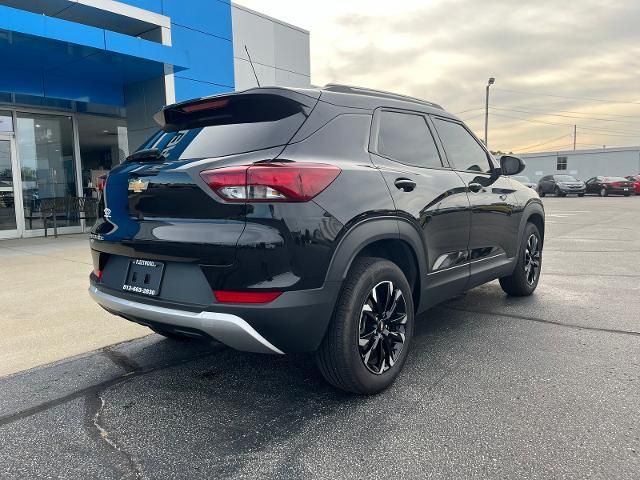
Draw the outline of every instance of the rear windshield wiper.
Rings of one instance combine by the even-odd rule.
[[[127,157],[125,161],[128,162],[150,162],[161,161],[166,160],[160,149],[154,148],[149,149],[145,149],[135,152]]]

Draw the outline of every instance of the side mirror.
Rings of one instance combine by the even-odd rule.
[[[526,165],[524,161],[516,156],[505,155],[500,158],[501,171],[502,175],[506,175],[508,176],[512,175],[516,175],[520,173],[524,170]]]

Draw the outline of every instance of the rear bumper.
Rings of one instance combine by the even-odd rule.
[[[285,292],[273,302],[263,305],[245,305],[215,304],[205,307],[196,307],[192,305],[182,305],[150,298],[137,296],[102,287],[92,281],[89,292],[94,301],[111,313],[141,324],[152,325],[156,324],[193,331],[209,336],[237,350],[261,353],[273,353],[277,354],[312,351],[317,349],[324,335],[332,315],[334,306],[339,292],[340,284],[328,283],[321,289]]]
[[[89,293],[97,303],[108,311],[135,321],[142,321],[146,320],[170,325],[174,327],[184,327],[201,331],[235,349],[260,353],[272,353],[283,354],[283,352],[269,342],[257,332],[242,318],[231,314],[202,311],[198,313],[189,311],[162,307],[133,301],[111,295],[98,290],[95,286],[90,286]]]

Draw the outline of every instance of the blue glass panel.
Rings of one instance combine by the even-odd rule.
[[[120,0],[121,2],[140,8],[158,13],[162,13],[162,0]],[[181,0],[169,0],[175,2]]]
[[[234,83],[233,56],[233,47],[231,41],[226,40],[176,25],[173,25],[173,43],[176,47],[189,51],[191,68],[175,75],[179,77],[209,82],[225,86],[233,87]]]
[[[188,7],[184,6],[187,2],[175,0],[163,1],[163,13],[171,18],[171,22],[182,26],[228,39],[232,38],[231,8],[229,3],[216,0],[188,0]]]
[[[178,77],[175,77],[176,102],[218,94],[234,90],[230,87],[225,87]]]

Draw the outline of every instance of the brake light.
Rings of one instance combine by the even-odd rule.
[[[230,103],[228,98],[223,99],[218,99],[202,101],[198,103],[187,104],[180,109],[184,112],[189,113],[197,112],[204,110],[212,110],[225,107]]]
[[[259,304],[263,304],[271,302],[278,298],[283,292],[252,292],[230,291],[223,291],[217,290],[213,292],[218,303],[236,303]]]
[[[105,173],[105,175],[101,175],[98,177],[97,178],[97,187],[98,191],[103,192],[105,188],[106,184],[107,176]]]
[[[275,162],[245,166],[235,166],[203,171],[200,175],[210,188],[227,201],[236,202],[305,202],[310,200],[327,188],[338,176],[342,172],[339,168],[333,165],[314,163],[292,163]]]

